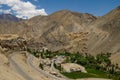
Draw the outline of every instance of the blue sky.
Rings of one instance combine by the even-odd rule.
[[[78,12],[85,13],[90,13],[97,16],[101,16],[107,13],[118,6],[120,6],[120,0],[22,0],[21,2],[25,3],[29,3],[27,2],[31,3],[32,8],[35,8],[30,10],[33,11],[34,13],[35,14],[31,15],[27,18],[30,18],[34,16],[39,15],[38,13],[41,13],[47,15],[45,14],[50,14],[57,11],[61,10],[65,10],[65,9]],[[8,6],[10,5],[6,2],[8,1],[6,0],[5,0],[1,3],[3,3],[0,8],[0,9],[5,10],[9,9],[13,7],[16,7],[14,6]],[[17,14],[19,14],[18,17],[23,17],[23,14],[17,11],[15,14],[14,11],[17,10],[13,8],[11,11],[12,13],[16,15]],[[8,0],[9,1],[20,1],[18,0]],[[25,5],[23,9],[25,8],[28,9],[28,5],[26,8]],[[27,13],[25,16],[28,15]],[[29,10],[28,12],[30,12]],[[34,11],[38,11],[36,12]],[[32,14],[32,12],[30,13]]]
[[[59,10],[66,9],[74,11],[88,13],[92,13],[92,14],[100,16],[105,14],[118,6],[120,6],[120,0],[38,0],[38,4],[36,1],[36,5],[40,6],[39,5],[39,3],[41,7],[45,8],[46,12],[49,14]]]

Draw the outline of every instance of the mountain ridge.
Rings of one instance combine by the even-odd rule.
[[[11,14],[0,14],[0,23],[1,21],[6,22],[12,22],[13,21],[14,22],[18,22],[22,20],[21,18],[18,18],[14,16]]]
[[[19,23],[13,22],[8,24],[0,25],[0,34],[16,34],[26,39],[27,40],[32,40],[33,43],[41,43],[45,45],[41,47],[46,47],[50,50],[55,51],[67,51],[74,52],[89,53],[93,55],[94,55],[98,54],[102,52],[105,53],[109,52],[114,54],[118,53],[116,54],[120,53],[120,40],[119,42],[120,36],[120,14],[120,7],[117,7],[117,8],[111,11],[107,14],[100,17],[97,17],[93,15],[86,13],[85,14],[83,13],[74,12],[67,10],[65,10],[59,11],[47,16],[37,16],[32,18],[28,20],[17,22]],[[33,45],[36,46],[37,46],[37,44]],[[9,25],[10,27],[7,26]]]

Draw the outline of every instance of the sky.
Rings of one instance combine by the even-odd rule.
[[[31,18],[38,15],[48,15],[60,10],[69,10],[82,13],[88,13],[92,14],[96,16],[100,16],[104,15],[117,7],[120,6],[120,0],[0,0],[0,13],[9,13],[15,15],[17,17],[27,19]]]

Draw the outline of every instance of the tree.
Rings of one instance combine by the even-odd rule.
[[[44,69],[43,66],[44,65],[40,63],[39,66],[42,70]]]

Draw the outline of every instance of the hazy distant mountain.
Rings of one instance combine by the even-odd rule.
[[[4,22],[10,22],[8,21],[12,22],[10,21],[17,22],[18,22],[22,20],[22,19],[16,17],[10,14],[0,14],[0,23]],[[1,21],[2,21],[3,22],[1,22]]]

